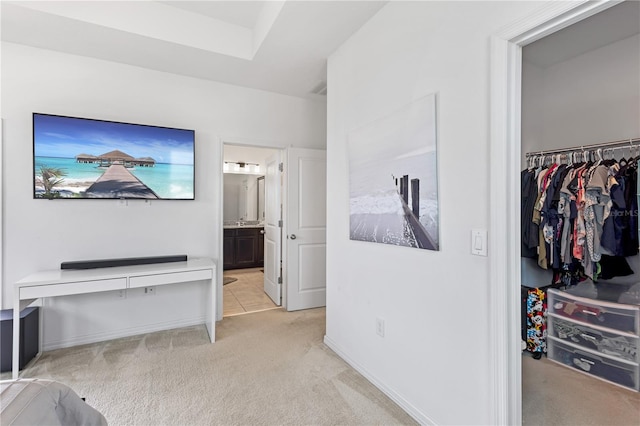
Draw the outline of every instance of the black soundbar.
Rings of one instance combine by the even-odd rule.
[[[89,269],[126,266],[151,264],[187,261],[187,255],[172,255],[170,256],[140,257],[136,258],[107,259],[97,260],[75,261],[61,263],[61,269],[65,270],[78,269]]]

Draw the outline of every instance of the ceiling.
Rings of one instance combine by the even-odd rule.
[[[632,0],[623,2],[530,44],[523,48],[523,60],[538,67],[545,68],[578,56],[585,53],[630,37],[640,33],[640,1]]]
[[[117,62],[177,74],[312,99],[325,99],[316,92],[326,88],[326,60],[332,53],[385,5],[385,1],[100,1],[1,1],[1,37],[3,41]]]
[[[200,0],[194,1],[158,1],[161,3],[217,19],[236,25],[250,29],[254,28],[257,22],[263,2],[259,1],[204,1]]]
[[[138,66],[151,69],[311,99],[324,99],[326,92],[326,60],[335,50],[385,5],[387,1],[193,1],[189,0],[159,1],[3,1],[1,5],[1,39],[5,41]],[[527,46],[523,49],[523,59],[529,63],[545,68],[592,50],[640,33],[640,1],[626,1]]]

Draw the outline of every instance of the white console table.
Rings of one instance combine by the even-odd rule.
[[[212,259],[204,258],[194,258],[183,262],[175,262],[133,266],[101,268],[81,270],[52,270],[35,273],[24,278],[17,282],[14,289],[12,370],[12,378],[17,380],[19,373],[19,357],[20,311],[37,299],[41,298],[121,290],[203,280],[209,281],[207,293],[206,316],[206,326],[211,342],[215,341],[216,300],[215,273],[216,266]],[[42,324],[40,330],[40,348],[42,348]]]

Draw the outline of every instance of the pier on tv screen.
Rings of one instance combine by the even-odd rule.
[[[34,113],[33,121],[34,177],[34,198],[57,199],[133,199],[194,200],[194,131],[181,129]]]

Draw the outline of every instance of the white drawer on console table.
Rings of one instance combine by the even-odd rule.
[[[185,282],[203,280],[209,280],[213,277],[213,273],[211,269],[205,269],[205,270],[178,272],[154,274],[139,276],[133,276],[129,278],[129,288],[136,288]]]
[[[45,297],[52,297],[66,295],[82,294],[109,291],[126,289],[127,285],[127,278],[117,278],[113,279],[96,280],[44,285],[24,286],[19,289],[20,295],[20,299],[35,299]]]

